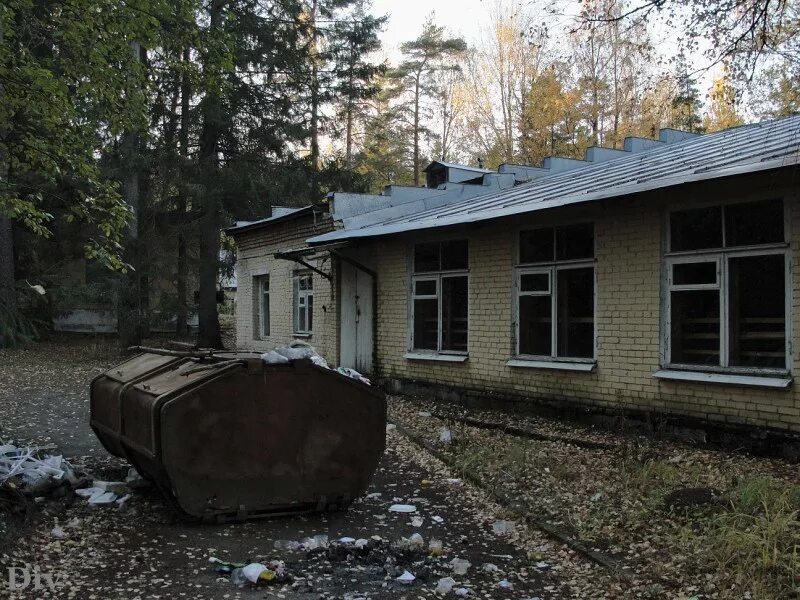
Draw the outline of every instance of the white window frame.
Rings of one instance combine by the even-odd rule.
[[[555,260],[532,263],[521,263],[520,236],[522,232],[533,230],[529,228],[521,229],[516,232],[516,255],[517,263],[514,269],[513,297],[514,341],[514,355],[512,360],[533,361],[545,361],[555,363],[570,363],[593,364],[597,361],[597,281],[596,258],[596,225],[592,221],[594,246],[592,258],[571,260]],[[593,282],[593,326],[592,357],[566,357],[557,355],[558,342],[557,295],[557,276],[560,271],[577,269],[592,268]],[[520,349],[520,298],[524,296],[549,296],[551,313],[551,352],[547,355],[521,354]],[[549,280],[548,291],[521,291],[521,275],[547,273]],[[556,229],[573,225],[588,224],[583,221],[574,223],[562,223],[533,228],[535,229]]]
[[[667,250],[664,254],[662,264],[662,310],[661,365],[665,369],[718,373],[769,375],[785,375],[791,371],[791,303],[792,291],[790,246],[786,240],[790,240],[788,204],[785,197],[780,198],[783,204],[784,242],[744,246],[724,247],[727,240],[725,210],[726,206],[779,198],[771,197],[723,202],[706,203],[690,206],[671,206],[666,215],[665,246]],[[785,364],[783,368],[731,366],[729,340],[730,303],[729,292],[729,259],[734,258],[764,256],[781,254],[784,258],[784,308]],[[671,328],[672,306],[672,291],[705,290],[719,290],[720,337],[720,365],[700,365],[671,362],[672,350]],[[721,206],[722,248],[716,248],[671,252],[671,218],[673,213],[698,208],[708,208]],[[717,280],[715,284],[683,284],[677,285],[673,283],[673,264],[717,262]]]
[[[259,337],[262,339],[270,337],[270,285],[269,274],[258,276],[258,293]],[[267,309],[265,312],[265,298],[266,300]]]
[[[410,300],[408,321],[410,325],[408,339],[408,352],[414,355],[430,354],[460,356],[466,357],[468,355],[470,323],[469,314],[469,268],[463,269],[422,272],[414,273],[414,256],[416,244],[412,244],[410,250],[410,270],[411,274],[409,296]],[[442,283],[445,278],[465,277],[467,282],[467,303],[467,351],[442,349],[443,335]],[[414,340],[415,322],[415,302],[419,299],[437,299],[437,349],[423,348],[417,348]],[[416,294],[416,285],[417,281],[436,281],[436,295]],[[454,240],[433,240],[438,243],[443,243],[449,241],[461,241],[465,238],[458,238]],[[469,267],[469,240],[465,240],[467,244],[468,263]]]
[[[308,336],[312,335],[313,331],[313,314],[309,315],[309,298],[311,298],[311,309],[313,312],[313,298],[314,294],[313,283],[313,274],[309,271],[297,271],[293,277],[293,327],[295,335]],[[307,278],[309,285],[306,289],[300,289],[300,281]],[[300,307],[305,308],[305,321],[300,324]],[[309,328],[309,321],[312,323]]]

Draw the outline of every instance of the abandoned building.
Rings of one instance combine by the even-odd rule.
[[[551,157],[538,167],[506,164],[493,171],[436,161],[426,169],[427,188],[390,186],[380,195],[334,193],[325,204],[277,211],[269,218],[228,229],[238,247],[237,335],[239,347],[263,350],[300,338],[314,345],[328,360],[399,384],[414,382],[468,394],[631,415],[670,415],[688,422],[800,433],[800,392],[791,384],[800,364],[796,346],[800,308],[798,165],[800,158],[800,116],[699,135],[663,129],[658,140],[628,137],[622,151],[593,146],[582,160]]]

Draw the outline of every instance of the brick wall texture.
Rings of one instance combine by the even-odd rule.
[[[360,252],[378,273],[375,359],[377,375],[457,387],[517,394],[530,398],[566,399],[604,407],[674,413],[734,424],[750,424],[800,432],[800,389],[776,390],[731,385],[666,381],[653,378],[661,363],[661,318],[663,253],[667,212],[672,209],[739,200],[783,197],[789,217],[790,243],[791,338],[796,348],[800,310],[800,213],[797,202],[797,186],[792,177],[775,173],[731,180],[693,184],[667,190],[552,210],[468,227],[414,232],[361,244]],[[524,229],[589,221],[595,224],[596,252],[596,328],[597,366],[593,373],[510,367],[506,364],[513,354],[513,276],[518,232]],[[410,256],[414,243],[447,238],[469,240],[469,358],[461,363],[407,360],[409,320]],[[267,259],[274,242],[255,238],[240,246],[238,330],[241,345],[252,339],[247,270],[268,263],[281,299],[272,305],[275,324],[290,313],[291,290],[284,287],[296,265]],[[315,276],[315,289],[320,296],[315,309],[315,322],[321,325],[312,342],[333,357],[336,351],[335,290]],[[268,339],[252,343],[250,347],[264,348],[291,336],[285,323]],[[274,234],[285,244],[309,237],[305,224],[293,231]],[[793,373],[800,366],[794,352]]]

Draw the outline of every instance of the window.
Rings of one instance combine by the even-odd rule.
[[[418,244],[414,248],[411,298],[412,304],[411,348],[417,350],[466,353],[468,348],[468,244],[466,240]]]
[[[270,304],[269,275],[253,276],[253,291],[254,339],[262,339],[270,336]]]
[[[673,212],[669,215],[668,250],[665,260],[667,289],[666,304],[665,358],[669,364],[691,368],[754,368],[783,370],[787,368],[786,269],[787,259],[782,200],[774,199]]]
[[[293,284],[294,292],[294,333],[306,335],[313,333],[313,276],[308,272],[295,273]]]
[[[592,223],[524,231],[519,234],[519,264],[516,270],[516,310],[517,318],[516,355],[554,359],[594,359],[594,229]]]

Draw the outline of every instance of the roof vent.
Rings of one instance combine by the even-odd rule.
[[[676,143],[695,138],[700,136],[701,134],[670,128],[662,128],[659,132],[659,140],[669,144]]]

